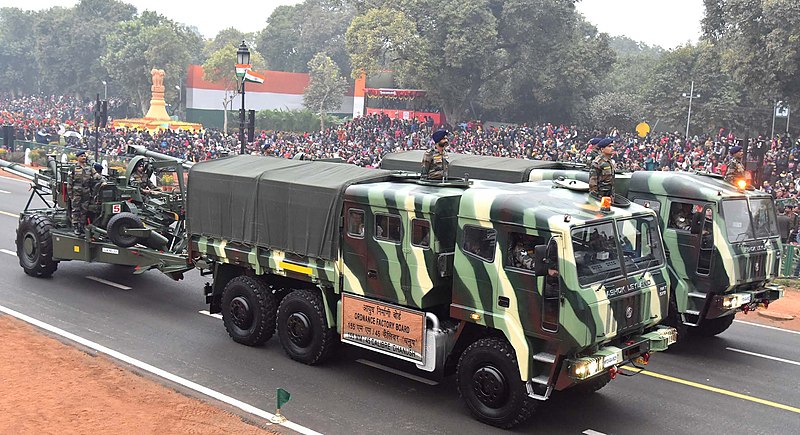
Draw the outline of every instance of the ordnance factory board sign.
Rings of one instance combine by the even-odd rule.
[[[372,349],[414,362],[424,362],[424,355],[425,317],[424,313],[410,310],[400,307],[377,302],[346,294],[342,294],[342,327],[341,340],[352,344]]]

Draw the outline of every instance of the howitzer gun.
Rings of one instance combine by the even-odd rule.
[[[94,177],[91,185],[87,216],[84,224],[84,234],[73,233],[71,187],[75,163],[60,163],[54,156],[48,156],[48,167],[37,170],[15,163],[0,160],[0,168],[32,182],[31,195],[20,217],[17,233],[17,252],[21,265],[30,276],[48,276],[55,272],[58,262],[64,260],[78,260],[134,266],[137,274],[154,267],[176,279],[191,267],[186,257],[184,181],[183,165],[175,165],[176,159],[162,160],[137,155],[133,158],[147,159],[148,177],[156,170],[162,181],[159,191],[152,194],[143,194],[142,189],[130,180],[131,176],[111,168],[107,177]],[[44,207],[31,207],[35,195],[43,201]]]

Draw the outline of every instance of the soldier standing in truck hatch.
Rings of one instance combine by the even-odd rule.
[[[736,183],[738,180],[743,178],[745,174],[745,168],[742,162],[744,152],[741,146],[736,145],[730,148],[729,153],[729,157],[726,163],[726,170],[724,176],[725,180],[732,184]]]
[[[447,160],[446,148],[448,144],[447,136],[450,134],[447,130],[441,129],[432,134],[432,139],[435,144],[435,148],[427,151],[423,156],[422,165],[423,166],[421,174],[423,179],[438,180],[442,180],[446,178],[449,164]]]
[[[598,143],[597,146],[599,153],[597,157],[592,161],[590,171],[589,186],[590,194],[596,198],[607,197],[613,197],[613,186],[615,171],[614,163],[611,158],[614,152],[613,145],[616,141],[611,138],[605,138]]]

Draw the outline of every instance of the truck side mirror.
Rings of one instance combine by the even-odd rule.
[[[534,274],[537,276],[546,276],[548,271],[547,262],[548,262],[546,254],[548,245],[536,245],[534,248]]]

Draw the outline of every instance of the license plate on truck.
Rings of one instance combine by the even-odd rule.
[[[414,362],[424,362],[425,317],[424,313],[397,306],[374,301],[345,293],[342,297],[342,318],[341,341]]]

